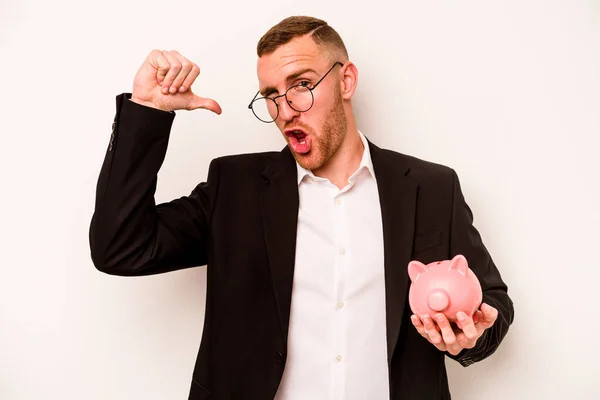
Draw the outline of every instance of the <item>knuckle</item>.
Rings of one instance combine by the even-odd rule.
[[[192,71],[199,73],[200,71],[200,69],[198,65],[194,63],[192,63]]]
[[[192,67],[191,68],[191,63],[188,61],[183,61],[181,62],[182,68],[182,70],[189,71],[190,71]]]

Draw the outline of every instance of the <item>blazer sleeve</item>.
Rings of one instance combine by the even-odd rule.
[[[210,165],[207,181],[198,185],[189,195],[157,206],[154,198],[157,182],[157,175],[165,157],[171,128],[175,116],[175,112],[166,112],[137,104],[129,100],[130,94],[117,95],[117,109],[111,137],[97,182],[95,208],[90,224],[89,239],[92,261],[98,270],[112,275],[135,276],[156,274],[206,264],[208,229],[218,190],[219,172],[218,161],[213,160]]]
[[[498,316],[493,326],[485,331],[472,349],[466,349],[454,356],[446,352],[449,357],[456,360],[465,367],[489,357],[496,351],[509,329],[514,319],[514,310],[513,303],[508,294],[508,288],[485,246],[479,233],[473,225],[473,213],[465,201],[456,171],[452,171],[453,175],[453,194],[452,217],[450,232],[450,249],[452,255],[461,254],[465,256],[469,265],[478,278],[482,287],[483,301],[498,310]]]

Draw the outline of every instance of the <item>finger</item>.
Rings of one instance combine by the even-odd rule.
[[[477,339],[468,339],[464,333],[465,332],[461,332],[456,335],[456,339],[459,346],[461,348],[471,349],[475,346]]]
[[[427,335],[425,331],[425,328],[418,316],[414,315],[411,316],[411,321],[415,327],[419,334],[426,337]]]
[[[150,63],[157,71],[157,85],[161,85],[170,68],[170,64],[167,59],[162,53],[161,51],[155,50],[150,53]]]
[[[483,323],[481,319],[479,322],[475,324],[475,326],[477,330],[477,334],[478,336],[482,336],[484,332],[487,328]]]
[[[438,331],[439,333],[439,328],[431,318],[428,314],[424,314],[416,317],[420,319],[420,320],[423,325],[424,329],[428,329],[425,326],[425,318],[426,318],[432,323],[429,325],[429,329]]]
[[[498,310],[495,308],[485,303],[483,303],[480,308],[481,312],[482,312],[483,316],[482,320],[480,322],[486,329],[492,326],[496,320],[498,315]]]
[[[188,110],[192,110],[201,108],[202,109],[206,109],[214,112],[219,115],[223,112],[220,106],[215,100],[207,98],[200,97],[195,95],[193,95],[187,108]]]
[[[460,323],[462,331],[467,340],[472,340],[477,339],[479,335],[473,319],[469,317],[462,311],[457,313],[457,318]]]
[[[191,70],[181,85],[179,89],[180,92],[184,92],[189,89],[190,89],[192,85],[200,73],[200,69],[196,64],[192,63],[192,68]]]
[[[162,83],[162,94],[168,94],[171,87],[177,76],[180,72],[182,67],[181,63],[174,55],[167,51],[163,51],[162,54],[168,61],[170,65],[170,68],[164,79]]]
[[[191,71],[193,67],[193,63],[192,63],[186,58],[176,51],[171,51],[170,54],[177,58],[180,63],[182,67],[181,70],[175,79],[173,83],[170,88],[170,93],[174,93],[178,92],[183,83],[188,76]]]
[[[427,315],[421,317],[425,328],[425,331],[429,338],[429,341],[441,349],[444,345],[442,337],[436,328],[431,317]]]
[[[411,314],[411,321],[416,328],[419,329],[424,329],[423,323],[422,322],[417,315],[413,314],[412,316]]]
[[[452,354],[457,354],[460,350],[456,338],[455,334],[449,321],[445,315],[441,313],[435,314],[435,319],[441,331],[442,338],[446,346],[447,351],[448,351]]]

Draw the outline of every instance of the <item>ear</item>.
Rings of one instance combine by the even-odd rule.
[[[358,71],[356,65],[350,61],[347,61],[341,69],[341,79],[340,83],[341,93],[342,99],[347,100],[351,99],[356,89],[358,81]]]
[[[408,273],[411,280],[413,282],[417,279],[420,274],[428,271],[427,267],[422,263],[418,261],[411,261],[408,266]]]
[[[467,276],[468,266],[467,260],[464,256],[459,254],[454,257],[451,261],[450,270],[456,270],[464,276]]]

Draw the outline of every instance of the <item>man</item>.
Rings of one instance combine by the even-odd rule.
[[[454,170],[374,146],[357,128],[351,102],[359,76],[338,33],[323,21],[307,17],[291,17],[277,24],[262,37],[257,47],[259,91],[249,105],[259,120],[276,123],[288,144],[281,152],[229,156],[212,160],[206,182],[198,185],[189,196],[156,206],[154,200],[157,175],[164,158],[175,110],[204,108],[220,114],[221,110],[215,100],[198,97],[189,89],[200,72],[196,65],[175,51],[152,51],[137,73],[132,94],[118,96],[115,123],[97,187],[96,210],[91,224],[90,241],[94,265],[108,274],[134,276],[154,274],[207,264],[207,297],[204,330],[191,384],[190,399],[266,399],[293,400],[316,399],[450,399],[444,360],[446,355],[466,366],[490,356],[497,349],[513,320],[513,305],[501,276],[472,224],[472,214],[464,199]],[[482,284],[484,302],[474,318],[458,314],[461,331],[442,315],[412,316],[406,299],[409,287],[407,267],[411,259],[427,263],[452,257],[462,253]]]

